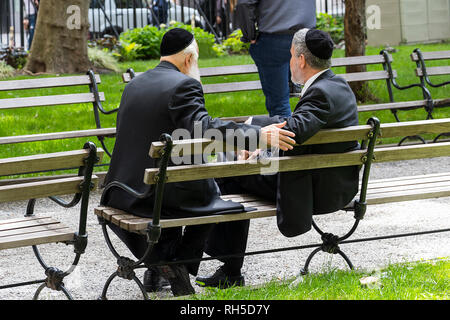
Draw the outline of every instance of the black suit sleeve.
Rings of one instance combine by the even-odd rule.
[[[201,127],[202,138],[209,129],[214,129],[222,135],[224,141],[232,142],[241,148],[251,151],[256,148],[259,142],[260,126],[236,123],[232,121],[224,121],[220,119],[211,117],[206,110],[202,87],[200,83],[194,79],[187,79],[180,84],[176,89],[172,97],[171,103],[169,105],[169,114],[176,128],[185,128],[190,132],[192,138],[201,138],[199,137],[194,137],[194,127],[196,121]]]
[[[271,117],[265,116],[257,116],[253,117],[252,122],[253,125],[265,126],[276,123],[287,121],[286,127],[282,128],[296,133],[295,139],[298,144],[300,144],[304,142],[314,135],[327,124],[330,114],[330,103],[323,92],[320,90],[312,87],[302,98],[291,117],[287,117],[275,116]]]

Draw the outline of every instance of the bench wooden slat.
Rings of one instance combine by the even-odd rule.
[[[212,178],[258,174],[265,170],[266,173],[275,172],[283,172],[297,170],[308,170],[313,169],[357,165],[362,165],[361,159],[364,154],[365,150],[358,150],[340,154],[337,157],[336,154],[308,155],[289,157],[272,157],[269,163],[265,163],[253,161],[243,161],[212,163],[197,165],[186,165],[170,167],[167,168],[167,176],[168,182],[173,182]],[[450,143],[447,142],[430,145],[416,145],[397,147],[379,148],[375,150],[375,162],[384,162],[446,156],[450,156]],[[147,184],[154,184],[156,175],[159,170],[156,168],[145,169],[144,182]]]
[[[387,187],[403,187],[407,188],[407,187],[412,185],[416,186],[421,185],[421,186],[435,184],[435,183],[450,182],[450,173],[447,172],[441,175],[435,176],[428,176],[426,175],[419,178],[409,179],[401,179],[386,181],[378,181],[369,184],[369,188],[370,188],[372,192],[376,192],[378,189],[383,190]]]
[[[75,94],[70,94],[58,95],[44,96],[28,97],[16,98],[0,99],[0,110],[13,109],[19,108],[34,107],[52,106],[61,105],[76,104],[89,103],[95,102],[95,98],[93,93],[79,93]],[[99,92],[100,101],[105,101],[105,97],[103,92]]]
[[[373,180],[369,182],[369,185],[376,185],[380,183],[391,182],[395,182],[393,183],[400,181],[406,182],[410,181],[419,180],[430,178],[438,178],[448,176],[450,175],[450,172],[443,172],[441,173],[429,174],[401,177],[389,178]]]
[[[383,193],[378,193],[374,195],[370,196],[368,194],[367,204],[371,205],[376,204],[382,204],[386,203],[407,201],[416,200],[430,199],[431,198],[446,197],[450,196],[450,187],[446,187],[428,188],[429,187],[423,189],[403,191]]]
[[[203,77],[226,76],[231,75],[249,74],[254,73],[258,73],[258,70],[256,66],[257,65],[251,64],[247,65],[236,65],[228,66],[212,67],[200,68],[200,76]]]
[[[56,87],[71,86],[88,85],[91,83],[90,79],[88,75],[83,75],[81,76],[55,77],[49,78],[29,79],[0,81],[0,91],[22,90],[29,89],[51,88]],[[99,75],[95,75],[96,83],[100,85],[101,80]]]
[[[233,221],[256,218],[266,217],[275,215],[276,211],[274,205],[269,208],[265,207],[257,210],[243,213],[233,214],[214,215],[208,216],[196,217],[177,219],[161,219],[160,224],[162,228],[167,228],[180,226],[201,224],[225,222],[226,221]],[[106,215],[101,213],[98,210],[94,212],[98,215],[102,215],[102,217],[128,231],[134,232],[138,232],[146,229],[148,224],[153,220],[150,218],[142,218],[127,214],[115,213],[116,209],[108,208]]]
[[[0,237],[0,250],[7,249],[16,248],[25,246],[38,245],[48,243],[61,242],[72,241],[74,238],[74,232],[67,228],[60,228],[60,229],[41,231],[31,233],[15,235],[7,237]]]
[[[220,93],[235,92],[244,91],[261,90],[262,88],[261,84],[259,80],[255,81],[251,81],[233,82],[227,83],[207,84],[203,85],[203,90],[204,94],[216,93]]]
[[[89,137],[100,136],[111,136],[116,134],[116,128],[102,128],[100,129],[76,130],[73,131],[57,132],[38,134],[15,136],[0,137],[0,145],[5,144],[12,144],[30,142],[43,141],[64,139],[75,138]]]
[[[450,73],[450,66],[437,66],[435,67],[427,67],[426,69],[427,75],[432,76],[445,75],[449,75]],[[417,68],[415,69],[416,75],[420,77],[424,75],[424,74],[421,68]]]
[[[424,60],[433,60],[450,59],[450,51],[434,51],[432,52],[422,52],[422,56]],[[413,62],[414,61],[419,61],[417,53],[413,52],[410,56]]]
[[[55,222],[55,223],[44,225],[38,225],[32,226],[25,228],[13,229],[0,232],[0,242],[7,237],[17,236],[31,234],[29,233],[46,232],[44,231],[63,229],[68,228],[59,222]]]
[[[446,181],[431,181],[428,183],[423,183],[419,182],[415,184],[395,185],[386,185],[383,187],[379,187],[377,188],[371,187],[369,194],[375,196],[376,194],[385,193],[404,192],[421,189],[442,188],[446,188],[450,189],[450,183],[447,179]]]
[[[19,229],[32,227],[59,223],[58,221],[53,219],[50,217],[42,217],[38,219],[31,219],[35,217],[24,217],[20,219],[14,219],[0,220],[2,222],[0,225],[0,236],[4,234],[2,232],[6,231]]]
[[[30,172],[42,171],[56,169],[60,169],[83,166],[83,161],[88,155],[90,151],[81,149],[81,150],[68,151],[37,155],[19,157],[0,159],[0,175],[9,175],[20,174]],[[103,149],[99,148],[97,150],[97,155],[101,161],[104,153]]]
[[[384,56],[380,54],[381,55],[360,56],[354,57],[350,57],[332,58],[331,61],[331,66],[334,67],[352,66],[357,65],[358,65],[381,64],[385,62],[385,60]],[[390,62],[391,60],[392,62],[392,58],[391,54],[388,54]]]
[[[360,105],[356,108],[358,108],[358,112],[371,112],[383,110],[399,109],[416,108],[422,108],[427,105],[427,101],[425,100],[417,100],[413,101],[406,101],[402,102],[386,103],[376,104],[364,105]]]
[[[291,157],[273,157],[269,163],[265,163],[253,161],[244,161],[226,162],[210,163],[198,165],[186,165],[170,167],[167,168],[167,182],[187,181],[201,179],[216,177],[227,177],[245,175],[259,174],[266,169],[266,173],[290,171],[295,170],[305,170],[324,167],[335,166],[348,166],[361,164],[361,158],[366,152],[359,150],[339,155],[338,159],[334,154],[320,155],[310,155]],[[149,184],[154,184],[154,178],[158,172],[157,168],[145,169],[144,183]]]
[[[38,198],[43,198],[43,197],[60,195],[73,194],[80,192],[80,185],[84,178],[82,177],[73,177],[71,178],[56,179],[38,182],[33,182],[22,184],[0,186],[0,202],[8,202]],[[98,178],[96,176],[92,176],[92,181],[96,187]]]
[[[382,80],[389,79],[389,73],[386,71],[371,71],[367,72],[361,72],[349,73],[337,74],[337,75],[342,77],[343,78],[348,82],[366,81],[373,80]],[[394,69],[393,72],[393,77],[395,78],[397,77],[397,73]]]

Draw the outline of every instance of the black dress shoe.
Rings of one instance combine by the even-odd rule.
[[[225,289],[234,286],[245,286],[245,281],[243,275],[238,275],[232,276],[225,273],[221,267],[211,276],[207,277],[196,277],[196,284],[202,287],[216,287],[221,289]]]
[[[170,285],[170,283],[161,275],[156,267],[150,267],[145,271],[144,275],[143,282],[144,287],[147,292],[155,292],[162,291],[163,288]]]
[[[165,265],[161,266],[157,266],[158,270],[163,277],[169,281],[173,295],[176,296],[195,294],[195,291],[190,282],[189,274],[185,265]]]

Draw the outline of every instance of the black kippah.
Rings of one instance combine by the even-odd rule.
[[[306,34],[305,38],[305,42],[307,47],[311,52],[315,56],[321,59],[327,60],[331,58],[333,51],[334,44],[333,41],[328,33],[317,29],[310,29]]]
[[[175,54],[183,50],[189,46],[193,42],[194,38],[193,34],[184,29],[178,28],[174,28],[165,33],[162,39],[160,47],[160,56],[166,56]]]

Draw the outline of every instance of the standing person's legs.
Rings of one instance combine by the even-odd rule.
[[[35,14],[29,16],[29,31],[28,46],[28,50],[32,49],[31,48],[32,43],[35,31],[35,30],[37,15]]]
[[[266,108],[271,116],[278,115],[287,117],[291,115],[291,111],[289,99],[290,57],[291,59],[290,49],[292,41],[292,35],[278,35],[261,33],[256,43],[250,46],[250,53],[257,67],[262,87],[266,100]]]

